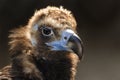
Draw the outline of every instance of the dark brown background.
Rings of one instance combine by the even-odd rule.
[[[7,38],[9,33],[8,31],[12,29],[21,25],[26,25],[28,21],[28,19],[32,16],[36,9],[40,9],[47,6],[48,5],[56,6],[60,6],[61,5],[70,10],[71,10],[76,18],[78,25],[78,32],[84,43],[84,58],[81,62],[78,67],[78,73],[76,79],[77,80],[120,80],[120,0],[0,0],[0,68],[1,68],[9,63],[10,63],[10,61],[8,53],[8,38]]]

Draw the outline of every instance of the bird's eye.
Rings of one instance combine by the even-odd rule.
[[[51,36],[53,33],[52,29],[48,27],[44,27],[42,30],[42,34],[45,36]]]

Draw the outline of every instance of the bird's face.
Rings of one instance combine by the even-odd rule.
[[[76,22],[73,17],[67,15],[67,16],[64,15],[58,11],[59,13],[55,16],[54,16],[55,14],[50,13],[50,16],[47,16],[43,15],[36,20],[36,23],[33,24],[31,28],[31,42],[33,46],[37,49],[39,53],[37,54],[44,56],[42,55],[47,55],[51,54],[55,52],[57,52],[57,54],[68,53],[73,53],[71,54],[76,55],[80,58],[78,59],[81,59],[83,55],[82,52],[82,42],[80,38],[77,34],[76,31],[77,33],[76,29],[76,25],[74,25]],[[71,18],[66,18],[69,17]]]
[[[76,30],[74,29],[70,26],[66,24],[63,24],[58,21],[51,18],[45,18],[47,19],[42,19],[44,20],[40,21],[32,27],[32,31],[33,31],[32,35],[33,35],[31,40],[32,44],[33,45],[37,47],[42,52],[43,49],[44,51],[44,53],[49,51],[56,52],[56,51],[58,52],[65,51],[63,52],[67,51],[65,52],[71,52],[75,54],[78,54],[76,55],[80,58],[78,59],[81,59],[83,54],[82,53],[82,42],[80,38],[76,33]]]

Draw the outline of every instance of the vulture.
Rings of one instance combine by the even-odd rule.
[[[61,7],[48,6],[48,7],[41,9],[35,12],[34,14],[28,22],[29,23],[25,26],[21,27],[11,30],[11,34],[9,36],[10,40],[9,43],[10,47],[9,52],[11,60],[11,64],[5,67],[0,70],[0,80],[75,80],[76,71],[77,63],[81,61],[83,54],[83,49],[82,44],[83,44],[80,38],[77,33],[76,26],[77,28],[77,24],[75,19],[72,13],[68,10]]]

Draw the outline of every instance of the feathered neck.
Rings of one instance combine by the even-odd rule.
[[[64,57],[62,59],[58,59],[57,57],[57,59],[53,59],[55,58],[49,60],[48,58],[48,60],[44,58],[42,58],[38,60],[35,61],[38,69],[42,72],[43,78],[45,80],[74,80],[75,76],[76,70],[77,61],[76,60],[74,61],[72,61],[72,58],[68,58]],[[59,55],[59,58],[61,57],[63,55]],[[53,55],[56,57],[55,54]],[[76,61],[76,63],[74,62]]]

